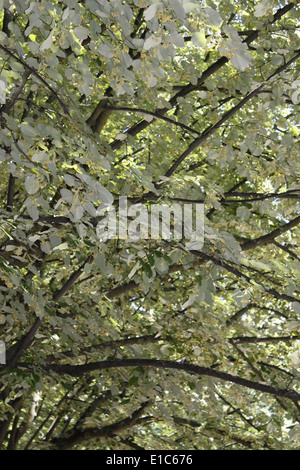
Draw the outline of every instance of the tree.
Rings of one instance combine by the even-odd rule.
[[[0,67],[1,246],[0,250],[1,340],[7,350],[0,370],[1,398],[0,439],[2,449],[127,449],[208,450],[223,449],[290,450],[299,448],[300,391],[299,386],[299,255],[296,238],[299,233],[299,70],[300,47],[298,2],[260,1],[188,2],[184,0],[83,0],[79,2],[54,0],[0,0]],[[162,203],[179,211],[188,204],[204,205],[204,246],[190,244],[185,237],[176,238],[171,224],[169,237],[106,237],[98,231],[106,209],[121,209],[122,198],[148,212]]]

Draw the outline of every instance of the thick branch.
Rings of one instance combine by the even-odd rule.
[[[235,337],[230,339],[230,342],[235,344],[252,343],[256,344],[259,343],[269,343],[288,342],[292,342],[300,339],[300,335],[287,335],[289,336],[268,337],[250,337],[246,336],[242,337]]]
[[[77,281],[84,271],[84,266],[91,263],[93,258],[94,257],[90,256],[87,259],[80,268],[79,268],[74,272],[71,275],[61,288],[57,291],[55,293],[53,296],[53,302],[58,302],[65,294],[75,283]]]
[[[134,426],[137,421],[143,414],[147,406],[152,402],[146,401],[139,409],[134,412],[128,417],[115,423],[104,426],[101,429],[95,428],[83,430],[79,430],[70,437],[64,439],[60,438],[53,441],[53,442],[59,450],[69,450],[84,441],[99,438],[103,438],[112,437],[117,434],[130,427]]]
[[[241,247],[243,251],[246,251],[257,247],[262,246],[271,242],[276,238],[284,233],[297,226],[300,222],[300,216],[297,216],[296,218],[267,234],[258,238],[244,242]]]
[[[6,355],[7,359],[6,367],[15,367],[20,358],[24,351],[28,349],[32,343],[33,340],[42,323],[42,319],[38,318],[28,332],[14,345],[8,350]],[[58,302],[73,285],[78,279],[82,275],[85,264],[90,263],[93,257],[89,256],[83,265],[74,272],[64,284],[53,296],[53,301],[54,303]]]
[[[42,319],[38,317],[28,332],[14,345],[6,352],[6,358],[7,362],[4,368],[14,368],[18,362],[24,351],[30,347],[35,336],[42,323]]]
[[[146,110],[138,108],[134,108],[119,106],[107,106],[104,108],[108,110],[121,111],[135,113],[140,113],[150,115],[148,116],[153,116],[154,118],[163,120],[169,123],[179,127],[186,131],[190,133],[197,134],[195,135],[200,134],[199,132],[188,126],[182,123],[162,115],[160,115],[156,112],[153,112]]]
[[[11,211],[13,206],[13,200],[15,192],[15,178],[10,172],[8,187],[7,194],[7,198],[6,207],[7,211]]]
[[[139,344],[151,344],[163,341],[169,341],[172,339],[170,336],[164,337],[158,336],[156,334],[152,335],[146,335],[137,337],[125,338],[119,340],[111,341],[105,341],[101,343],[88,347],[83,350],[81,350],[76,353],[77,357],[81,355],[86,355],[89,353],[94,353],[102,350],[108,348],[116,349],[123,346],[127,346]],[[70,350],[61,353],[65,357],[74,357],[74,351]],[[55,356],[52,355],[47,356],[47,361],[55,360]]]
[[[249,302],[246,306],[240,309],[233,315],[227,320],[226,325],[229,326],[236,321],[240,319],[243,315],[245,313],[254,306],[256,305],[251,302]]]
[[[189,363],[183,362],[168,361],[153,359],[143,359],[138,358],[134,359],[122,359],[118,360],[94,362],[81,365],[74,365],[64,364],[62,365],[54,364],[43,367],[48,371],[52,371],[61,375],[66,374],[75,377],[79,377],[90,372],[114,368],[131,367],[152,367],[162,369],[175,369],[201,376],[209,376],[227,382],[233,383],[238,385],[265,393],[284,398],[288,398],[294,402],[300,401],[300,395],[297,391],[283,389],[262,383],[256,382],[213,369],[204,367]],[[30,367],[30,364],[22,364],[23,367]]]

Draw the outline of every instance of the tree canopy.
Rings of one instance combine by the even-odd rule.
[[[149,0],[0,0],[0,193],[1,197],[0,264],[0,340],[6,351],[0,367],[0,441],[2,449],[211,450],[291,450],[299,448],[300,426],[299,248],[300,196],[299,174],[300,34],[298,1],[258,0],[223,1]],[[204,204],[204,246],[190,246],[185,238],[100,237],[98,229],[105,207],[119,208],[121,197],[148,210],[161,203],[180,209],[187,204]]]

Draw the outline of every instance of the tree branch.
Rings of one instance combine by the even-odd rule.
[[[17,62],[23,65],[26,70],[36,76],[41,83],[50,91],[52,96],[60,103],[65,112],[69,117],[70,114],[67,106],[64,102],[58,95],[51,85],[49,85],[45,79],[32,67],[25,62],[24,60],[19,57],[12,51],[8,48],[2,44],[0,44],[0,48],[10,56],[14,58]]]
[[[83,273],[85,265],[89,264],[93,261],[93,256],[89,256],[81,266],[75,271],[74,271],[68,279],[60,289],[54,293],[53,298],[53,302],[58,302],[65,294],[75,283]]]
[[[241,337],[234,337],[229,340],[231,343],[235,344],[254,343],[252,344],[265,343],[270,343],[287,342],[291,342],[296,341],[300,339],[300,334],[296,335],[281,336],[275,337],[251,337],[247,336]]]
[[[1,108],[0,112],[1,114],[3,113],[10,114],[11,111],[18,98],[26,84],[29,77],[31,73],[31,70],[27,69],[25,69],[21,81],[15,85],[15,87],[9,98],[6,102]]]
[[[216,258],[203,252],[196,250],[191,250],[190,252],[203,259],[207,261],[212,261],[215,265],[219,266],[241,278],[246,280],[247,282],[251,283],[252,279],[248,276],[240,271],[236,268],[231,266],[227,263],[221,259]],[[292,296],[286,294],[282,294],[271,288],[263,286],[265,291],[274,297],[279,300],[285,300],[289,302],[300,302],[300,300]]]
[[[229,58],[222,56],[204,71],[198,79],[195,85],[190,83],[182,87],[169,101],[169,106],[164,108],[160,108],[155,111],[157,115],[161,116],[168,112],[172,108],[177,105],[177,100],[179,97],[183,97],[194,91],[198,90],[203,84],[207,80],[218,71],[218,70],[229,62]],[[125,132],[131,136],[135,136],[149,126],[149,122],[145,120],[141,120]],[[273,24],[279,20],[296,5],[291,1],[290,3],[279,9],[273,17],[273,20],[266,25]],[[254,41],[258,38],[261,31],[256,30],[249,34],[243,42],[249,46]],[[111,148],[114,150],[119,149],[125,141],[116,139],[111,144]]]
[[[59,450],[69,450],[84,441],[99,438],[103,438],[112,437],[116,434],[120,433],[124,430],[130,427],[134,426],[137,421],[142,415],[147,407],[150,405],[151,401],[146,401],[142,406],[126,418],[117,422],[104,426],[101,429],[95,428],[77,431],[69,437],[65,438],[60,437],[52,441]]]
[[[300,222],[300,216],[297,216],[296,218],[274,230],[271,232],[258,238],[246,241],[241,245],[242,251],[246,251],[250,249],[256,248],[272,242],[276,238],[284,233],[297,226]]]
[[[153,112],[139,108],[133,108],[122,106],[105,106],[105,109],[110,110],[124,112],[140,113],[149,115],[155,117],[156,119],[160,119],[179,127],[188,132],[193,134],[197,134],[200,135],[200,132],[199,132],[188,126],[180,122],[174,120],[163,115],[159,115],[157,112]]]
[[[205,141],[217,130],[228,120],[235,114],[249,101],[259,93],[264,88],[265,84],[275,76],[279,74],[293,63],[300,57],[300,53],[298,53],[283,65],[277,68],[264,82],[254,90],[246,95],[238,104],[234,106],[221,117],[217,123],[212,126],[209,126],[202,134],[202,135],[195,139],[189,146],[181,155],[172,165],[165,174],[166,177],[170,177],[176,170],[185,159],[198,147]]]
[[[287,390],[242,378],[231,374],[185,362],[180,362],[151,359],[144,359],[137,358],[133,359],[121,359],[109,361],[102,361],[89,363],[81,365],[57,364],[51,364],[43,367],[45,370],[54,372],[60,375],[66,374],[75,377],[80,377],[87,373],[102,370],[114,368],[133,367],[152,367],[160,369],[175,369],[201,376],[209,376],[226,382],[230,382],[248,388],[283,398],[286,398],[296,402],[300,401],[300,394],[293,390]],[[30,368],[31,364],[21,363],[20,367]]]
[[[147,335],[136,337],[126,338],[118,340],[112,341],[104,341],[101,343],[88,347],[83,350],[81,350],[76,353],[77,357],[81,355],[86,355],[91,352],[91,353],[95,353],[96,351],[100,351],[107,348],[111,348],[116,349],[123,346],[128,346],[138,344],[154,344],[161,341],[169,341],[172,339],[170,336],[166,337],[157,336],[156,334],[152,335]],[[74,357],[74,352],[71,350],[60,353],[65,357]],[[52,355],[47,356],[47,361],[55,360],[55,356]]]

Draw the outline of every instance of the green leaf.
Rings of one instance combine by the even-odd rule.
[[[73,31],[76,37],[81,41],[82,41],[88,37],[90,33],[89,29],[85,27],[81,26],[76,26]]]
[[[129,379],[128,384],[130,386],[135,385],[138,381],[138,377],[134,376],[133,376]]]
[[[142,266],[144,271],[148,277],[148,278],[152,278],[153,274],[151,267],[148,263],[144,262],[141,258],[140,261],[140,262]]]
[[[169,42],[175,46],[178,47],[183,47],[185,43],[184,38],[181,34],[175,33],[171,33],[168,38]]]
[[[204,32],[197,32],[192,35],[192,42],[196,45],[200,46],[201,47],[205,47],[206,45],[206,40]]]

